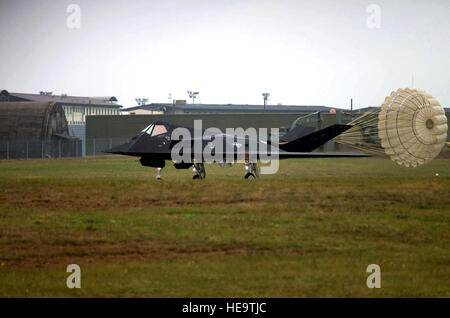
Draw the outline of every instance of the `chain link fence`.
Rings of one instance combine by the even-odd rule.
[[[20,159],[43,158],[56,158],[71,157],[94,156],[102,156],[111,155],[103,152],[115,146],[128,142],[129,138],[94,138],[92,139],[86,139],[85,144],[84,145],[87,153],[83,154],[83,141],[79,139],[67,139],[45,140],[0,140],[0,159]]]
[[[86,143],[85,147],[87,156],[100,156],[111,155],[104,152],[105,151],[128,141],[129,139],[130,138],[121,137],[118,137],[114,138],[92,138],[86,139]]]
[[[130,138],[120,137],[114,138],[88,138],[85,142],[85,148],[86,152],[83,156],[83,145],[82,140],[78,139],[37,140],[0,140],[0,159],[20,159],[43,158],[83,157],[86,156],[107,156],[112,154],[105,153],[106,150],[127,142]],[[338,151],[355,151],[355,149],[345,145],[341,145],[331,141],[321,147],[320,151],[327,151],[331,152]]]
[[[64,139],[43,140],[0,140],[0,159],[20,159],[43,158],[81,157],[82,155],[82,144],[80,139]]]

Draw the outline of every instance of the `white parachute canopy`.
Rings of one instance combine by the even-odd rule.
[[[444,145],[447,138],[447,132],[448,128],[445,113],[439,102],[431,95],[423,90],[412,88],[400,88],[387,97],[381,106],[381,110],[378,115],[378,135],[385,152],[391,159],[399,164],[408,167],[414,167],[429,162],[439,154]]]

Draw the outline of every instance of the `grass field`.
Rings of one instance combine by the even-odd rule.
[[[350,159],[310,159],[281,161],[279,174],[266,176],[256,181],[243,180],[244,170],[242,165],[223,170],[216,165],[207,165],[207,180],[191,181],[192,170],[176,170],[170,166],[163,170],[163,181],[154,180],[156,169],[142,167],[134,158],[111,157],[106,158],[44,160],[0,161],[0,296],[38,297],[59,296],[89,297],[93,296],[208,297],[331,297],[450,296],[450,159],[438,159],[427,165],[412,169],[401,167],[388,160],[372,158]],[[81,289],[67,289],[66,284],[66,266],[73,263],[81,266]],[[381,266],[381,289],[366,288],[366,267],[373,263]],[[439,177],[435,177],[435,168],[439,169]]]

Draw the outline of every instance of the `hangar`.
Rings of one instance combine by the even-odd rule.
[[[19,158],[71,157],[81,156],[81,140],[75,137],[69,136],[68,124],[62,106],[52,102],[2,102],[0,105],[0,151],[2,159]]]
[[[42,91],[38,94],[26,93],[19,93],[9,92],[6,90],[0,90],[0,102],[51,102],[61,106],[67,120],[69,135],[76,137],[82,140],[82,154],[85,155],[85,142],[86,116],[93,115],[120,115],[120,110],[122,106],[118,104],[117,98],[113,96],[101,97],[91,97],[71,96],[66,94],[56,95],[51,92]]]

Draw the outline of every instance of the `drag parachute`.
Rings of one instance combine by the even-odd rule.
[[[358,149],[382,157],[387,157],[399,164],[408,167],[414,167],[429,162],[439,154],[446,142],[448,129],[446,116],[444,110],[436,99],[426,91],[415,88],[402,88],[391,93],[385,100],[380,108],[374,108],[348,123],[352,127],[332,140],[338,143],[345,144]]]
[[[414,167],[429,162],[438,155],[445,144],[447,137],[447,119],[444,111],[439,102],[430,94],[423,90],[412,88],[403,88],[391,93],[385,100],[378,115],[378,135],[385,152],[392,160],[401,165],[408,167]]]

